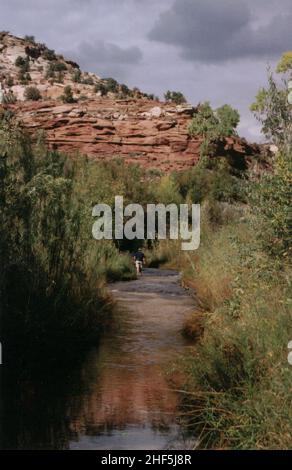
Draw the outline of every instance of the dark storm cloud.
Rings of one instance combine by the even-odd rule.
[[[124,48],[112,43],[107,43],[101,40],[98,40],[93,43],[83,42],[78,46],[76,50],[66,52],[65,55],[77,60],[83,70],[93,71],[103,76],[108,76],[112,75],[118,78],[124,78],[124,69],[130,66],[138,64],[141,60],[143,56],[141,50],[136,46]]]
[[[236,2],[232,0],[175,0],[171,8],[161,14],[149,34],[150,39],[163,43],[180,47],[183,55],[188,60],[208,62],[208,61],[217,62],[225,61],[229,59],[256,58],[262,57],[272,58],[292,46],[292,11],[291,4],[284,1],[285,10],[277,9],[265,25],[258,24],[252,13],[252,5],[247,2]],[[258,5],[267,6],[270,2],[265,3],[260,0],[253,2]],[[262,10],[262,16],[265,17],[265,10]]]

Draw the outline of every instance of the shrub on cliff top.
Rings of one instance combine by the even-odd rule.
[[[25,41],[29,42],[34,44],[35,42],[35,36],[31,35],[25,35],[24,38]]]
[[[189,127],[189,131],[191,135],[199,135],[212,140],[222,136],[230,136],[236,134],[236,129],[240,120],[240,116],[237,110],[233,109],[231,106],[226,104],[218,108],[214,111],[208,101],[199,106],[198,112],[195,115]]]
[[[43,53],[43,58],[46,60],[51,61],[56,60],[56,55],[54,50],[50,49],[46,49]]]
[[[182,93],[178,91],[170,91],[168,90],[164,95],[166,101],[168,102],[172,102],[179,105],[180,104],[186,103],[186,99]]]
[[[103,96],[107,95],[108,91],[107,88],[105,84],[101,82],[99,82],[99,83],[95,85],[94,90],[95,93],[100,93],[102,97]]]
[[[104,80],[107,92],[117,93],[116,92],[118,91],[119,85],[117,81],[115,79],[111,78],[105,78]]]

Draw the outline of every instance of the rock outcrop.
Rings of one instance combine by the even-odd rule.
[[[123,86],[118,86],[115,92],[109,91],[103,97],[102,80],[98,75],[81,72],[77,64],[58,56],[43,45],[29,42],[6,33],[0,33],[0,80],[6,96],[6,106],[16,114],[30,132],[43,129],[46,133],[48,144],[52,147],[70,154],[78,152],[96,159],[108,159],[121,156],[127,163],[136,162],[147,168],[158,169],[162,171],[183,170],[198,163],[200,156],[200,147],[202,139],[189,137],[188,126],[196,109],[189,105],[177,105],[170,103],[163,103],[136,90],[124,90]],[[218,156],[229,153],[242,159],[246,155],[253,155],[259,152],[258,146],[251,146],[244,139],[230,138],[221,140],[218,146]],[[33,85],[39,89],[42,99],[38,101],[25,101],[25,88]],[[60,101],[65,89],[69,84],[73,93],[74,103],[65,104]]]

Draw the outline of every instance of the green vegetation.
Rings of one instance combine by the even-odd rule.
[[[70,159],[59,153],[47,150],[43,136],[38,135],[31,141],[15,120],[3,112],[0,118],[0,250],[2,266],[0,277],[1,313],[2,328],[8,348],[18,350],[29,340],[28,350],[33,353],[52,345],[68,349],[95,343],[112,307],[105,290],[105,284],[110,281],[136,278],[128,252],[137,247],[131,240],[95,241],[92,236],[92,206],[103,201],[113,207],[115,195],[123,195],[125,205],[129,203],[201,203],[202,216],[201,246],[197,252],[181,252],[179,241],[149,241],[147,257],[150,267],[165,264],[179,268],[183,274],[183,283],[195,290],[198,307],[186,322],[183,333],[196,340],[195,346],[177,366],[184,369],[185,383],[181,386],[182,396],[181,405],[183,422],[198,438],[200,448],[252,449],[291,448],[292,372],[287,360],[287,344],[292,338],[291,293],[291,194],[292,120],[286,81],[279,84],[269,71],[268,88],[260,90],[251,108],[262,125],[263,134],[279,148],[275,157],[271,159],[269,171],[255,174],[247,167],[235,168],[230,157],[212,159],[212,146],[217,140],[236,135],[239,113],[227,104],[213,111],[208,101],[200,105],[189,128],[190,135],[203,137],[201,164],[185,172],[162,176],[156,172],[146,172],[134,165],[125,166],[121,160],[95,162],[79,155]],[[114,93],[120,96],[145,96],[109,78],[95,85],[95,92]],[[290,52],[284,54],[277,69],[277,73],[291,73],[292,61]],[[24,79],[29,69],[29,61],[20,57],[15,61]],[[49,69],[51,78],[67,69],[53,59]],[[186,102],[181,93],[168,91],[165,96],[166,101]],[[74,102],[72,88],[67,86],[61,99],[67,103]],[[26,99],[40,99],[39,89],[27,87]],[[80,72],[75,72],[76,83],[82,78]]]
[[[93,86],[94,85],[94,81],[92,77],[90,76],[87,77],[82,80],[81,81],[82,84]]]
[[[277,69],[277,73],[284,73],[289,71],[291,74],[292,66],[292,51],[288,51],[283,54],[279,63],[278,64]]]
[[[80,70],[77,70],[73,73],[72,78],[73,82],[77,83],[81,83],[81,81],[82,75]]]
[[[201,157],[202,165],[209,161],[208,157],[212,154],[212,147],[215,142],[224,137],[236,135],[236,129],[240,120],[240,116],[237,110],[228,105],[224,105],[214,111],[211,107],[209,102],[206,102],[200,105],[189,127],[189,135],[203,137],[204,139],[201,145]]]
[[[135,278],[135,271],[129,256],[119,252],[113,241],[96,242],[93,238],[91,232],[93,222],[91,213],[93,205],[101,201],[113,203],[115,194],[124,194],[127,199],[139,192],[139,183],[133,185],[134,176],[140,172],[134,167],[126,167],[118,162],[99,165],[84,158],[73,160],[53,151],[48,151],[41,135],[31,142],[21,127],[13,118],[4,113],[0,121],[0,163],[1,183],[0,190],[1,210],[0,214],[1,222],[0,252],[2,265],[0,282],[2,337],[5,341],[7,354],[20,352],[26,344],[25,354],[40,354],[49,347],[71,349],[73,344],[91,344],[97,340],[110,307],[104,288],[105,281]]]
[[[13,77],[9,76],[6,78],[6,86],[10,88],[11,87],[15,84],[14,83]]]
[[[168,242],[157,247],[157,257],[183,270],[183,283],[195,289],[198,307],[185,324],[184,333],[196,339],[196,348],[184,360],[185,378],[182,396],[182,416],[185,423],[199,438],[199,448],[252,449],[281,449],[292,448],[290,428],[292,399],[290,391],[292,386],[291,368],[287,360],[287,345],[292,336],[291,293],[291,243],[289,235],[291,224],[291,159],[292,155],[291,138],[291,112],[287,100],[288,91],[284,83],[280,88],[270,74],[268,88],[262,92],[253,108],[263,125],[264,132],[279,148],[272,171],[254,176],[252,171],[245,173],[249,178],[241,178],[245,205],[234,200],[232,192],[220,200],[212,190],[212,183],[207,190],[196,175],[179,175],[177,179],[180,191],[184,197],[202,201],[202,227],[201,246],[197,252],[183,254],[177,250],[177,244]],[[216,121],[209,107],[205,107],[201,127],[208,135],[210,127],[213,132]],[[220,174],[216,168],[208,173],[220,179]],[[206,112],[210,115],[211,123],[207,123]]]
[[[54,50],[46,48],[43,53],[42,56],[44,60],[52,61],[56,61],[57,59],[56,55]]]
[[[30,86],[25,89],[24,95],[27,101],[28,100],[35,101],[39,101],[42,97],[40,92],[38,88],[34,86]]]
[[[186,103],[186,99],[182,93],[177,91],[170,91],[168,90],[164,95],[165,101],[174,103],[178,105],[181,104]]]
[[[47,79],[51,79],[56,80],[61,83],[64,75],[64,72],[67,71],[67,67],[65,63],[57,60],[52,60],[49,64],[48,68],[47,69],[45,77]]]
[[[25,58],[19,55],[15,61],[15,66],[19,67],[18,78],[21,84],[27,84],[31,79],[29,72],[30,69],[29,58],[27,55]]]
[[[26,100],[37,101],[41,99],[41,94],[38,88],[34,86],[30,86],[25,89],[24,95],[26,99]]]
[[[24,38],[24,40],[30,43],[35,44],[36,40],[35,42],[35,36],[31,35],[25,35]]]
[[[15,104],[17,100],[17,99],[12,90],[10,90],[4,94],[3,100],[4,104]]]
[[[103,96],[107,95],[107,91],[108,92],[106,85],[102,82],[99,82],[99,83],[95,85],[94,90],[95,93],[100,93],[102,97]]]
[[[21,56],[18,56],[15,61],[15,65],[18,67],[22,68],[27,66],[28,62],[26,59]],[[25,70],[26,71],[29,69]]]
[[[32,46],[26,46],[25,51],[26,55],[31,58],[33,59],[37,59],[41,56],[42,52],[42,50],[40,46],[36,46],[30,47]]]
[[[106,83],[105,84],[107,92],[117,93],[119,89],[119,85],[117,81],[115,79],[111,78],[106,78],[102,80]]]
[[[23,72],[21,69],[18,74],[18,79],[22,85],[27,85],[30,81],[31,83],[31,75],[29,73]]]
[[[199,135],[211,140],[224,136],[236,135],[236,128],[239,124],[240,118],[238,111],[228,105],[224,105],[214,111],[212,109],[209,102],[205,102],[200,106],[191,123],[189,129],[190,134],[195,136]]]
[[[64,93],[61,97],[62,101],[65,103],[74,103],[76,100],[74,98],[71,86],[69,85],[67,85],[64,89]]]

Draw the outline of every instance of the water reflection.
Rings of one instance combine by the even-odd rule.
[[[114,284],[113,292],[122,308],[117,313],[115,328],[105,334],[98,348],[93,350],[84,358],[70,364],[66,361],[48,370],[44,367],[29,377],[20,372],[8,375],[6,368],[1,368],[2,411],[1,449],[158,449],[185,446],[176,417],[177,395],[169,386],[165,376],[165,369],[176,356],[182,353],[186,346],[180,334],[184,315],[192,308],[192,301],[177,284],[177,276],[173,273],[162,273],[152,269],[143,280]]]

